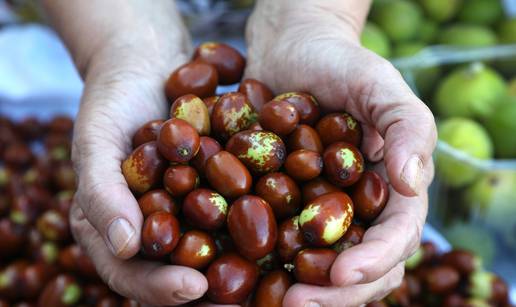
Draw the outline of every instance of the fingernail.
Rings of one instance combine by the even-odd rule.
[[[419,157],[420,156],[412,156],[406,163],[403,168],[401,176],[401,180],[406,183],[415,194],[419,194],[420,190],[420,187],[422,179],[423,167],[423,163]]]
[[[362,282],[364,277],[363,273],[359,271],[352,271],[350,274],[349,278],[348,285],[353,285],[358,284]]]
[[[305,303],[304,307],[320,307],[322,306],[318,303],[313,301],[308,301],[310,302]]]
[[[126,219],[122,218],[117,218],[109,225],[108,230],[108,238],[112,252],[116,255],[120,255],[126,247],[131,239],[135,232],[134,228],[132,226]]]

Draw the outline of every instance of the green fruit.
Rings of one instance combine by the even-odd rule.
[[[506,96],[507,90],[507,86],[502,76],[492,69],[478,62],[476,62],[464,67],[457,68],[444,78],[438,86],[435,97],[435,102],[439,115],[446,117],[452,116],[485,118],[490,115],[500,101],[500,97]]]
[[[361,42],[364,47],[372,51],[385,58],[389,58],[391,52],[390,43],[387,36],[385,34],[379,27],[371,22],[367,22],[362,32],[361,37]]]
[[[456,15],[462,4],[462,0],[419,0],[419,1],[425,12],[429,17],[438,22],[442,22],[447,21],[451,19]]]
[[[434,42],[434,41],[437,36],[439,31],[439,27],[437,23],[434,21],[429,20],[425,20],[421,23],[419,32],[416,36],[416,40],[417,39],[422,42],[426,43],[430,43]]]
[[[492,263],[495,252],[495,244],[493,234],[486,229],[478,225],[471,225],[458,222],[443,231],[444,235],[455,249],[464,249],[472,252],[481,258],[483,263],[488,266]]]
[[[511,19],[503,20],[499,25],[497,30],[498,34],[499,41],[502,43],[507,44],[516,43],[516,18]]]
[[[508,84],[508,94],[513,97],[516,97],[516,77],[515,77],[509,81]]]
[[[456,117],[443,120],[438,123],[438,138],[443,142],[471,158],[484,159],[490,159],[492,156],[492,144],[487,133],[483,127],[474,121],[469,119]],[[436,154],[436,169],[440,179],[451,187],[460,187],[471,183],[476,179],[480,172],[476,166],[471,164],[469,160],[455,157],[439,150]]]
[[[458,19],[464,22],[469,23],[484,25],[489,25],[495,22],[500,19],[503,13],[502,0],[466,0],[464,4],[459,13]]]
[[[393,57],[397,58],[414,56],[415,55],[427,46],[424,43],[415,41],[410,41],[412,42],[403,42],[398,44],[394,46],[392,54],[393,54]]]
[[[485,302],[489,300],[493,297],[492,288],[493,281],[496,277],[493,273],[485,271],[477,271],[472,273],[469,277],[469,287],[468,291],[471,297],[479,302],[479,303],[472,307],[483,306],[491,306]]]
[[[415,3],[405,0],[390,0],[388,1],[383,1],[378,3],[372,15],[372,19],[378,26],[382,28],[387,35],[391,40],[396,42],[409,40],[417,35],[422,19],[422,12],[420,7]]]
[[[506,97],[504,103],[501,103],[487,119],[485,125],[492,138],[496,154],[499,158],[516,159],[516,138],[514,134],[516,131],[516,97]]]
[[[463,47],[483,47],[495,45],[497,42],[497,38],[494,32],[488,28],[481,26],[477,25],[461,24],[456,24],[449,26],[442,31],[438,40],[440,44],[456,46]]]

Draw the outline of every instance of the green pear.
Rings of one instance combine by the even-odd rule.
[[[497,29],[498,37],[500,42],[505,44],[509,44],[516,43],[516,16],[515,18],[509,19],[508,19],[501,21]]]
[[[507,86],[502,76],[492,69],[479,62],[474,62],[464,67],[460,67],[452,71],[443,79],[437,88],[435,96],[435,105],[440,116],[448,117],[452,116],[485,118],[491,114],[493,110],[500,102],[500,98],[506,95],[507,91]]]
[[[508,94],[513,97],[516,97],[516,77],[513,77],[508,83]]]
[[[437,174],[442,181],[452,187],[460,187],[465,186],[473,182],[479,176],[480,171],[470,160],[475,158],[480,160],[492,158],[492,154],[493,150],[491,141],[488,134],[482,126],[474,121],[466,118],[453,117],[442,121],[438,123],[438,138],[448,145],[466,155],[466,158],[459,158],[451,155],[441,150],[437,152],[435,157]]]
[[[428,16],[437,22],[441,23],[442,22],[451,20],[457,13],[461,7],[463,0],[419,0],[419,2]]]
[[[420,26],[420,29],[416,37],[419,41],[429,44],[434,42],[439,32],[439,26],[437,22],[428,19],[424,20],[423,20]]]
[[[492,30],[484,26],[468,24],[453,24],[443,29],[438,40],[440,44],[462,47],[483,47],[492,46],[497,43],[497,37]]]
[[[493,141],[496,154],[499,158],[516,159],[516,138],[514,134],[516,131],[516,97],[510,96],[502,100],[504,100],[485,121],[485,125]]]
[[[388,38],[382,30],[375,24],[371,22],[367,22],[362,32],[361,37],[361,44],[366,48],[372,51],[385,58],[389,58],[391,54],[391,50],[390,43]]]
[[[372,19],[387,35],[394,42],[406,41],[414,38],[417,34],[422,21],[422,11],[418,4],[407,0],[390,0],[386,1],[382,1],[378,3],[372,13]]]
[[[463,6],[459,12],[458,19],[464,22],[469,23],[483,25],[488,25],[492,24],[497,21],[502,17],[503,13],[502,1],[498,0],[468,0],[464,2]]]
[[[460,249],[469,250],[481,258],[483,263],[487,266],[490,266],[494,258],[495,250],[494,234],[487,229],[478,225],[457,222],[445,229],[444,228],[443,234],[452,246],[456,249]]]

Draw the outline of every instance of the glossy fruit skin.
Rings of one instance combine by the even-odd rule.
[[[165,94],[169,101],[172,102],[181,96],[188,94],[192,94],[202,98],[213,96],[215,92],[218,82],[218,76],[215,67],[209,64],[197,61],[194,62],[186,63],[175,70],[170,76],[165,85]]]
[[[205,230],[215,230],[221,228],[225,223],[227,215],[228,205],[223,196],[212,190],[199,188],[189,193],[184,199],[182,209],[183,214],[190,225]]]
[[[38,230],[46,240],[56,241],[61,242],[65,241],[69,239],[70,232],[68,218],[64,216],[56,210],[51,209],[43,213],[38,219],[36,223]]]
[[[343,192],[333,192],[321,196],[315,199],[305,206],[299,217],[299,224],[302,230],[305,241],[313,246],[317,246],[321,247],[331,245],[341,238],[351,224],[353,217],[353,203],[347,194]]]
[[[154,213],[160,211],[164,211],[176,215],[179,211],[179,206],[173,199],[167,191],[163,189],[154,189],[156,190],[151,190],[142,195],[138,200],[138,203],[144,217],[145,218]]]
[[[362,226],[355,224],[351,224],[348,228],[346,233],[331,247],[339,253],[345,250],[361,243],[365,232],[365,230]]]
[[[236,156],[253,174],[262,174],[276,171],[281,167],[285,160],[286,153],[286,149],[284,144],[280,137],[273,133],[268,131],[255,131],[245,130],[233,135],[226,144],[226,151],[230,152]]]
[[[220,97],[221,96],[209,96],[211,97],[204,98],[203,101],[204,102],[206,107],[211,120],[211,115],[212,115],[215,104],[219,101]]]
[[[113,295],[109,295],[100,299],[95,306],[98,307],[119,307],[119,300]]]
[[[255,294],[254,303],[254,307],[281,307],[282,305],[283,299],[292,282],[289,275],[286,271],[282,270],[278,270],[269,273],[262,278],[258,284]]]
[[[326,148],[323,155],[324,171],[327,179],[334,184],[341,187],[349,186],[357,182],[360,178],[364,170],[364,160],[362,155],[357,148],[350,144],[342,142],[338,142],[333,144]]]
[[[163,183],[166,190],[174,197],[179,197],[183,196],[187,194],[193,190],[199,185],[200,181],[199,176],[197,172],[193,167],[186,165],[173,165],[168,168],[165,172],[163,178]]]
[[[221,151],[222,149],[221,145],[214,139],[210,137],[204,136],[200,136],[200,145],[199,150],[194,158],[190,162],[192,166],[196,168],[200,175],[204,176],[205,170],[205,165],[207,160],[212,156],[217,153]]]
[[[294,265],[294,276],[298,282],[322,286],[331,286],[330,273],[331,267],[338,253],[331,249],[316,249],[308,248],[300,251],[296,256],[293,263]]]
[[[148,142],[136,148],[122,164],[122,171],[128,185],[131,190],[137,193],[143,193],[155,186],[161,181],[166,165],[166,160],[161,155],[158,150],[158,146],[157,142]]]
[[[91,283],[93,284],[88,284],[83,287],[83,302],[89,305],[93,305],[102,298],[109,295],[110,291],[108,287],[105,284],[101,283]]]
[[[264,199],[271,207],[274,213],[276,219],[284,219],[295,215],[299,211],[301,204],[301,193],[296,183],[288,176],[280,172],[270,173],[263,176],[258,180],[255,186],[255,191],[256,195]]]
[[[294,179],[298,181],[306,181],[314,179],[320,175],[323,169],[323,160],[320,154],[316,152],[304,149],[300,149],[290,153],[287,158],[285,162],[285,169],[288,175]]]
[[[0,254],[1,258],[7,258],[12,255],[19,251],[25,242],[25,238],[26,228],[23,226],[15,223],[11,220],[7,218],[2,218],[0,221],[0,238],[2,238],[0,241]]]
[[[456,293],[453,293],[446,296],[443,301],[442,304],[443,307],[460,307],[465,306],[465,300],[461,295]]]
[[[251,260],[255,260],[263,257],[273,251],[277,238],[277,226],[272,209],[266,201],[257,196],[249,195],[245,195],[236,200],[230,207],[227,220],[228,226],[228,230],[240,254],[245,257]]]
[[[132,145],[134,149],[141,145],[145,143],[157,140],[157,137],[162,125],[164,122],[164,120],[159,119],[157,120],[153,120],[146,123],[137,130],[134,135],[132,139]]]
[[[264,130],[259,123],[260,122],[256,122],[252,124],[248,127],[248,130],[255,131],[260,131]]]
[[[27,266],[22,272],[22,276],[21,281],[20,290],[23,295],[24,299],[32,299],[36,298],[48,281],[53,278],[57,271],[55,267],[45,264],[41,263],[38,263]]]
[[[81,288],[76,281],[74,277],[64,274],[59,275],[46,285],[43,291],[40,295],[38,301],[38,306],[42,307],[45,306],[49,306],[62,307],[75,305],[79,300],[82,294]]]
[[[23,294],[20,290],[20,285],[22,281],[23,277],[23,271],[27,268],[28,264],[26,260],[16,260],[8,265],[2,270],[0,272],[2,278],[2,282],[0,285],[0,296],[9,300],[15,300],[20,298]]]
[[[211,42],[207,42],[200,45],[195,51],[193,58],[193,60],[199,60],[210,64],[215,67],[219,77],[219,85],[230,85],[239,82],[243,74],[245,66],[245,59],[238,50],[224,43]]]
[[[199,135],[196,129],[187,122],[178,118],[173,118],[163,123],[158,136],[158,148],[161,154],[168,160],[172,162],[183,163],[188,161],[196,155],[199,149],[200,143]]]
[[[273,94],[271,90],[263,83],[257,80],[253,79],[246,79],[241,81],[238,90],[238,92],[242,93],[247,96],[250,102],[253,106],[256,111],[260,112],[264,104],[268,102],[273,99]]]
[[[344,142],[349,143],[357,147],[361,144],[362,134],[362,130],[360,124],[350,115],[346,113],[332,113],[325,116],[318,121],[315,127],[319,135],[324,146],[327,146],[333,143],[340,142]]]
[[[280,262],[279,256],[276,252],[275,250],[261,258],[256,260],[256,264],[259,266],[261,275],[267,274],[269,272],[280,269],[282,264]]]
[[[285,101],[281,100],[272,100],[264,105],[262,109],[259,114],[259,122],[262,127],[266,130],[268,130],[280,136],[286,136],[292,132],[296,127],[299,122],[299,115],[295,107],[291,104]]]
[[[252,123],[256,122],[257,115],[252,105],[244,94],[236,92],[233,92],[222,95],[214,107],[211,116],[212,132],[218,140],[227,140],[236,133],[247,129]]]
[[[87,278],[92,279],[99,278],[94,265],[90,257],[86,255],[86,254],[79,245],[73,244],[63,248],[59,252],[58,259],[58,263],[62,269],[68,272],[72,272],[80,275]]]
[[[213,302],[219,304],[237,304],[244,301],[252,291],[257,282],[259,274],[258,266],[254,263],[247,260],[236,254],[232,253],[223,255],[210,264],[206,272],[206,276],[209,287],[207,293],[208,298]]]
[[[278,100],[285,101],[293,105],[296,109],[298,111],[300,120],[299,121],[300,124],[314,125],[319,118],[320,114],[318,104],[315,98],[311,95],[306,93],[300,92],[289,92],[278,95],[273,100]]]
[[[381,176],[376,173],[377,172],[366,170],[353,187],[351,194],[351,197],[353,201],[355,213],[360,220],[368,223],[373,221],[378,217],[385,207],[389,197],[389,191],[386,183]]]
[[[475,255],[468,251],[464,250],[453,250],[446,253],[441,256],[441,260],[442,264],[450,266],[456,269],[462,276],[467,276],[475,271],[481,267],[479,260]]]
[[[209,135],[211,127],[210,121],[210,117],[209,112],[204,102],[200,98],[196,96],[191,94],[187,94],[180,97],[175,100],[172,105],[170,111],[170,118],[178,118],[187,121],[190,125],[196,129],[199,135]]]
[[[337,192],[341,190],[338,187],[330,183],[326,180],[321,177],[318,177],[304,184],[302,188],[302,194],[303,200],[306,204],[310,202],[314,199],[325,194],[332,192]]]
[[[295,257],[299,251],[306,247],[303,235],[299,226],[299,216],[295,216],[282,222],[279,227],[278,232],[278,237],[276,245],[276,249],[278,252],[280,259],[283,263],[291,262]]]
[[[130,299],[126,298],[123,300],[122,307],[139,307],[141,306],[137,301]]]
[[[447,266],[436,266],[438,267],[429,268],[425,276],[425,284],[427,288],[431,293],[440,294],[445,294],[450,292],[454,290],[458,284],[460,279],[460,275],[454,268]]]
[[[246,167],[234,155],[226,151],[221,151],[208,159],[206,163],[206,176],[211,186],[215,188],[215,190],[225,197],[231,198],[235,198],[246,194],[251,190],[252,178]]]
[[[214,260],[217,253],[217,248],[214,240],[208,233],[197,230],[191,230],[183,234],[178,244],[171,255],[171,263],[177,265],[185,266],[200,270],[205,267]]]
[[[156,258],[160,258],[172,252],[178,243],[180,236],[179,222],[172,214],[161,211],[152,214],[145,219],[142,230],[142,248],[145,256],[156,259]]]
[[[301,149],[309,150],[314,151],[320,154],[324,153],[323,152],[323,146],[319,136],[316,131],[313,127],[306,125],[302,124],[297,126],[295,130],[290,134],[287,143],[289,152],[292,152]]]

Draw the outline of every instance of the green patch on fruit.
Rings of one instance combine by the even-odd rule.
[[[356,130],[355,129],[357,125],[357,124],[356,120],[349,115],[346,118],[347,127],[352,130]]]
[[[5,186],[9,180],[9,175],[8,171],[4,168],[2,168],[4,167],[0,168],[0,187],[3,186]]]
[[[9,281],[9,278],[7,274],[3,273],[1,274],[0,275],[0,288],[4,288],[8,285]]]
[[[296,216],[292,218],[292,222],[295,229],[296,230],[300,229],[299,228],[299,216]]]
[[[227,214],[227,208],[228,206],[226,200],[220,194],[216,193],[212,193],[210,198],[209,199],[210,202],[217,207],[220,212],[224,214]]]
[[[303,225],[308,222],[309,222],[315,218],[320,212],[320,205],[316,204],[310,204],[302,211],[299,217],[299,225]]]
[[[234,107],[229,110],[224,116],[224,126],[231,136],[232,135],[248,127],[257,120],[257,115],[250,106],[249,104],[245,104],[238,109]]]
[[[248,149],[246,153],[239,155],[238,158],[251,160],[254,164],[258,166],[258,170],[267,171],[264,168],[270,158],[271,155],[274,151],[274,144],[280,141],[279,137],[269,132],[258,131],[250,135],[249,140],[251,145]]]
[[[44,258],[47,263],[54,263],[57,259],[59,251],[57,247],[54,243],[50,242],[44,242],[42,246],[42,251]]]
[[[423,260],[424,252],[422,247],[419,247],[414,254],[407,259],[405,264],[405,268],[411,270],[411,269],[415,269],[421,262]]]
[[[471,274],[469,279],[470,285],[469,291],[471,296],[478,299],[489,300],[492,296],[492,284],[494,277],[492,273],[485,271],[476,271]]]
[[[209,254],[211,250],[209,246],[205,244],[203,244],[200,249],[196,254],[196,255],[201,257],[205,257]]]
[[[276,189],[276,180],[273,178],[267,178],[266,181],[265,185],[271,189]]]
[[[26,215],[22,212],[18,211],[12,211],[10,215],[10,219],[15,223],[20,224],[26,224],[28,220]]]
[[[204,54],[209,54],[214,52],[218,44],[215,42],[206,42],[202,44],[201,44],[199,48],[200,51]]]
[[[342,161],[342,164],[343,168],[350,168],[354,165],[353,164],[357,162],[357,160],[352,150],[351,150],[347,148],[343,148],[341,149],[340,149],[338,154],[340,157]]]
[[[77,303],[81,296],[81,290],[79,286],[75,284],[71,284],[65,288],[63,294],[61,298],[62,303],[66,305],[73,305]]]
[[[338,218],[331,216],[326,220],[323,233],[321,238],[328,244],[332,244],[338,240],[344,233],[346,229],[345,230],[344,224],[347,218],[347,214],[343,214]]]

